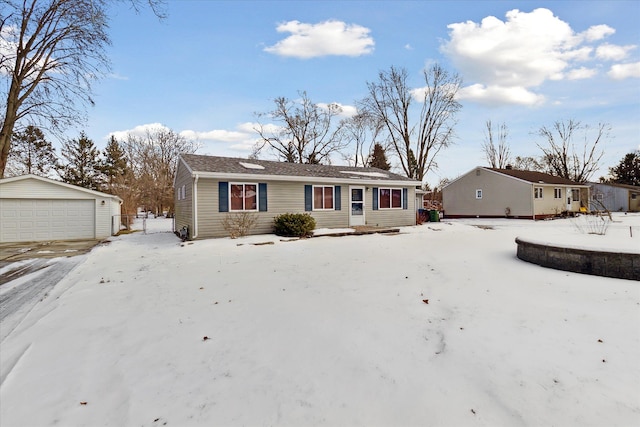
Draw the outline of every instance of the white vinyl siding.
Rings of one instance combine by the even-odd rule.
[[[27,241],[35,237],[38,241],[56,239],[94,239],[105,238],[119,231],[120,200],[106,194],[92,191],[36,177],[27,177],[23,179],[15,179],[9,178],[0,183],[0,201],[3,205],[4,217],[18,215],[23,218],[27,218],[31,215],[40,217],[33,232],[25,232],[28,219],[19,220],[25,226],[19,226],[15,222],[2,225],[3,233],[9,233],[0,237],[0,241],[13,241],[14,236],[21,241]],[[65,224],[71,224],[75,217],[78,221],[77,226],[63,225],[59,216],[59,212],[64,212],[69,221],[65,220]],[[47,223],[53,227],[49,232],[45,233],[44,228]],[[91,222],[86,218],[91,211]],[[21,202],[20,206],[15,205],[17,200]],[[7,221],[19,221],[13,220],[8,218]]]

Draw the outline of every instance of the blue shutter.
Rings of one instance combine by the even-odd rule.
[[[378,210],[378,189],[377,187],[373,187],[372,190],[373,200],[372,209],[374,210]]]
[[[407,188],[403,188],[402,192],[403,202],[402,200],[403,205],[403,209],[408,209],[408,190]]]
[[[259,183],[259,211],[266,212],[267,210],[267,184],[265,183]]]
[[[229,199],[228,182],[219,182],[219,212],[229,212]]]
[[[305,185],[305,211],[312,211],[312,186],[310,185]]]
[[[334,204],[335,210],[341,210],[341,186],[335,186],[334,189],[335,189],[334,194]]]

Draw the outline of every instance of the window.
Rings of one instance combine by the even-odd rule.
[[[541,187],[535,187],[534,190],[534,198],[538,199],[542,199],[543,197],[543,188]]]
[[[181,198],[183,201],[186,197],[186,190],[185,185],[182,185],[181,190]]]
[[[402,189],[379,188],[379,209],[402,209]]]
[[[231,183],[229,186],[230,211],[257,211],[257,184]]]
[[[334,186],[313,186],[313,210],[334,210]]]
[[[562,189],[560,188],[554,188],[554,198],[557,199],[561,199],[562,197]]]
[[[482,199],[483,191],[482,189],[477,189],[476,192],[476,199]]]
[[[572,189],[572,200],[577,201],[581,200],[580,199],[580,190],[578,189]]]

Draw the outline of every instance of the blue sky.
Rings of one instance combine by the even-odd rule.
[[[438,170],[429,173],[426,180],[434,185],[441,178],[455,178],[476,166],[486,164],[481,148],[486,121],[507,124],[512,155],[540,155],[536,142],[543,142],[534,132],[559,120],[575,119],[595,127],[601,122],[609,123],[613,129],[604,149],[603,168],[596,178],[620,161],[625,154],[640,147],[640,7],[639,1],[369,1],[213,1],[167,0],[168,19],[160,21],[147,10],[135,15],[124,1],[113,13],[109,54],[113,64],[112,74],[94,85],[96,105],[89,110],[89,121],[83,130],[102,148],[111,133],[119,137],[159,124],[201,142],[201,154],[246,157],[257,136],[251,129],[257,112],[270,112],[275,97],[297,98],[302,90],[316,103],[340,103],[346,113],[354,110],[355,101],[366,96],[367,82],[375,81],[379,72],[392,66],[406,68],[415,87],[423,86],[422,70],[435,62],[463,78],[455,144],[437,156]]]

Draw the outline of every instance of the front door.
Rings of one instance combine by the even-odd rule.
[[[350,194],[350,202],[349,225],[352,226],[356,226],[365,225],[365,198],[364,200],[365,188],[363,187],[357,187],[349,186]]]
[[[572,190],[571,188],[567,188],[566,190],[567,206],[566,208],[568,212],[571,212],[572,210]]]

